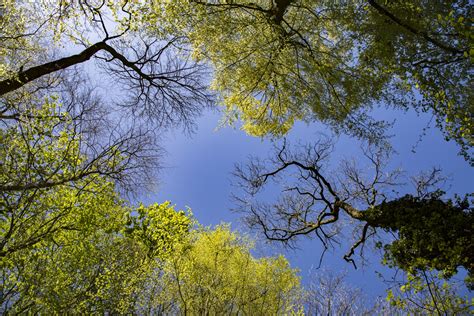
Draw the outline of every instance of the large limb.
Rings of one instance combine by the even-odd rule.
[[[96,54],[101,51],[106,51],[115,59],[119,60],[125,66],[135,71],[137,75],[147,80],[154,80],[150,75],[143,73],[137,65],[130,61],[111,46],[104,41],[96,43],[77,54],[66,57],[50,62],[35,66],[23,71],[18,72],[13,78],[10,78],[0,81],[0,96],[18,89],[31,82],[39,78],[52,73],[69,68],[69,67],[80,64],[87,61]]]

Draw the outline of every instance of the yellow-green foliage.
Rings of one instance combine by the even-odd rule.
[[[171,255],[174,247],[177,244],[187,235],[193,223],[190,210],[187,213],[183,211],[176,212],[173,206],[169,201],[161,204],[156,203],[146,207],[142,205],[128,214],[127,228],[123,232],[128,236],[134,239],[139,240],[147,246],[149,256],[154,258],[157,254],[164,258],[166,256]]]
[[[258,258],[253,257],[250,252],[253,246],[251,241],[231,231],[228,225],[222,225],[212,229],[200,229],[192,233],[188,243],[181,244],[179,248],[166,264],[164,270],[164,276],[167,299],[174,304],[174,308],[185,314],[242,314],[261,315],[275,314],[284,315],[296,312],[300,309],[298,299],[301,294],[298,277],[295,270],[290,268],[288,261],[283,256]]]
[[[106,18],[110,36],[121,34],[127,26],[134,30],[142,28],[143,24],[138,24],[138,20],[141,20],[140,12],[136,11],[136,1],[91,1],[84,3],[77,1],[58,0],[46,1],[28,1],[6,0],[1,2],[0,11],[0,80],[15,76],[20,69],[26,70],[28,68],[48,61],[47,56],[55,55],[63,48],[70,49],[83,44],[90,45],[105,38],[104,32],[99,30],[101,26],[98,17],[99,13]],[[92,27],[98,32],[90,32]],[[123,10],[131,13],[129,17]]]
[[[0,201],[2,241],[0,251],[2,256],[27,248],[33,247],[42,240],[54,235],[57,230],[63,228],[74,229],[78,226],[88,227],[99,214],[120,202],[118,197],[114,192],[114,185],[104,178],[92,174],[87,177],[76,178],[85,164],[85,158],[79,151],[80,135],[73,132],[69,115],[60,111],[60,107],[52,98],[38,108],[32,107],[18,112],[18,117],[0,131],[1,146],[0,151],[0,185],[3,193]]]
[[[2,312],[15,313],[128,314],[132,313],[167,312],[185,313],[206,308],[210,311],[240,311],[252,314],[273,313],[288,313],[296,309],[299,279],[283,257],[256,259],[250,255],[251,243],[223,226],[214,230],[206,229],[193,230],[194,221],[190,211],[177,211],[169,202],[133,207],[117,194],[115,185],[107,175],[121,171],[128,154],[112,148],[109,154],[90,158],[81,146],[87,140],[70,114],[66,112],[54,96],[37,103],[32,97],[28,106],[10,106],[0,131],[0,190],[2,194],[0,201],[0,303]],[[181,286],[188,295],[184,302],[178,292]]]
[[[276,9],[274,1],[189,1],[185,0],[144,2],[140,1],[119,1],[89,2],[86,7],[75,1],[58,0],[53,7],[41,2],[34,5],[18,5],[17,1],[6,1],[0,20],[0,77],[13,76],[20,68],[39,63],[43,53],[66,45],[91,44],[105,38],[105,33],[98,19],[99,13],[109,21],[106,26],[110,37],[128,30],[121,38],[130,43],[138,33],[164,40],[180,35],[180,41],[175,43],[185,53],[191,44],[193,58],[210,63],[213,67],[212,88],[217,92],[226,111],[225,122],[242,121],[242,128],[251,135],[283,135],[299,120],[309,121],[317,120],[343,131],[370,138],[380,128],[362,113],[379,101],[405,109],[407,105],[423,111],[432,111],[447,138],[456,140],[461,146],[461,152],[469,160],[472,144],[473,106],[469,77],[474,50],[469,4],[463,1],[433,3],[429,1],[389,2],[379,4],[400,22],[397,22],[368,3],[362,6],[355,2],[348,2],[342,5],[306,0],[293,1],[285,10],[282,21],[276,21],[273,15]],[[48,41],[48,45],[41,45],[37,38]],[[98,33],[89,32],[92,26]]]
[[[16,293],[11,302],[11,306],[4,306],[5,310],[20,311],[24,308],[30,312],[53,313],[95,313],[102,314],[106,312],[121,313],[129,313],[135,310],[136,299],[150,286],[149,276],[158,268],[163,259],[168,256],[172,247],[185,237],[190,226],[182,222],[189,222],[189,218],[183,219],[183,212],[177,212],[167,202],[146,207],[141,206],[136,210],[117,204],[101,208],[85,206],[81,209],[75,211],[76,219],[87,214],[89,226],[82,225],[81,221],[71,221],[71,226],[60,230],[52,237],[43,240],[34,246],[4,257],[3,274],[8,276],[9,283],[2,283],[4,288],[12,287]],[[127,224],[130,218],[135,217],[137,213],[145,214],[154,214],[149,217],[140,216],[144,221],[156,223],[149,226],[154,240],[149,239],[150,235],[133,234],[134,228],[141,231],[142,227],[133,227]],[[129,233],[123,233],[124,229],[132,231],[133,238],[129,238]],[[97,202],[107,196],[96,196]],[[150,248],[156,249],[150,257]]]
[[[30,42],[27,38],[22,35],[27,33],[29,11],[25,7],[17,6],[17,5],[15,0],[2,1],[2,5],[0,8],[0,78],[4,78],[12,73],[15,64],[25,64],[34,51],[37,53],[38,46]]]
[[[423,315],[427,314],[434,315],[465,315],[472,314],[472,310],[474,306],[474,299],[459,295],[454,287],[449,282],[443,281],[443,276],[437,276],[430,272],[426,271],[415,275],[408,273],[405,281],[400,287],[389,290],[386,299],[399,313],[413,315]]]
[[[111,151],[111,155],[95,157],[92,161],[81,149],[84,135],[79,132],[77,124],[54,98],[48,98],[42,103],[37,103],[32,99],[26,106],[10,107],[0,130],[0,190],[2,194],[0,201],[0,267],[2,278],[0,285],[1,308],[3,312],[56,313],[99,313],[110,312],[125,313],[133,310],[135,302],[134,297],[142,292],[146,278],[172,250],[174,245],[186,236],[192,224],[189,213],[175,211],[169,202],[134,208],[128,205],[117,193],[113,182],[101,173],[120,169],[125,157],[125,153]]]
[[[319,120],[335,128],[371,138],[371,132],[365,131],[370,120],[359,115],[362,108],[366,109],[379,102],[403,108],[410,106],[423,111],[432,111],[436,116],[438,124],[445,132],[446,137],[456,140],[461,146],[461,152],[469,160],[472,145],[473,105],[469,79],[473,51],[472,20],[469,16],[469,4],[464,1],[446,2],[416,1],[379,3],[389,16],[372,5],[349,2],[342,4],[304,0],[292,1],[285,9],[282,21],[275,21],[276,4],[286,1],[180,1],[153,1],[153,8],[142,6],[147,29],[157,34],[170,33],[186,37],[192,46],[194,58],[210,62],[213,67],[213,89],[218,92],[227,114],[225,120],[230,123],[240,119],[246,132],[256,136],[285,134],[297,120]]]
[[[293,125],[296,120],[307,120],[315,118],[336,126],[352,111],[371,98],[376,97],[379,89],[387,79],[383,76],[375,77],[354,67],[348,66],[353,39],[346,37],[332,19],[320,19],[309,11],[290,8],[287,14],[287,20],[304,36],[308,46],[301,42],[296,33],[288,37],[286,26],[275,25],[267,13],[255,10],[229,6],[216,7],[197,4],[191,5],[182,0],[158,5],[154,12],[159,16],[153,21],[162,25],[164,21],[173,21],[173,27],[168,27],[172,31],[177,31],[188,37],[194,48],[193,55],[196,59],[209,60],[214,67],[214,77],[212,88],[220,93],[230,121],[240,118],[243,122],[243,129],[250,134],[260,136],[268,134],[279,135],[285,134]],[[263,9],[270,9],[270,1],[256,1],[250,6],[259,6]],[[311,7],[315,4],[310,1],[301,1],[303,5]],[[370,85],[372,89],[360,89],[360,85]]]

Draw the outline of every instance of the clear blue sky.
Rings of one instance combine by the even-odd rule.
[[[141,199],[146,203],[158,202],[170,200],[180,208],[189,206],[200,223],[206,225],[214,225],[223,222],[231,222],[233,229],[246,230],[239,222],[239,215],[231,212],[233,205],[230,195],[233,189],[231,172],[235,163],[245,162],[249,154],[266,158],[271,147],[270,141],[248,136],[237,128],[226,127],[216,130],[220,117],[219,113],[207,112],[198,120],[196,133],[190,137],[184,135],[178,130],[172,131],[165,136],[162,144],[168,153],[164,161],[165,168],[160,175],[160,184],[156,191]],[[412,112],[377,110],[375,114],[378,118],[397,119],[391,134],[395,134],[391,142],[398,153],[392,158],[392,165],[402,167],[409,175],[434,167],[441,167],[451,179],[446,188],[452,193],[466,193],[473,190],[474,170],[457,154],[458,150],[455,144],[446,142],[435,126],[431,127],[416,148],[416,152],[411,152],[429,119],[428,115],[419,116]],[[326,255],[322,267],[336,272],[343,270],[348,270],[348,283],[363,288],[369,297],[384,296],[384,286],[374,271],[389,271],[379,264],[380,258],[375,256],[368,256],[370,264],[363,269],[355,270],[341,258],[348,247],[347,243],[342,249]],[[304,283],[308,280],[307,276],[311,267],[317,267],[322,247],[317,240],[300,239],[297,250],[286,251],[279,245],[260,245],[269,248],[265,252],[283,252],[289,259],[293,267],[300,268]],[[360,141],[343,136],[338,139],[335,152],[332,157],[337,160],[341,158],[354,156],[358,160]],[[300,123],[288,135],[289,139],[308,142],[316,138],[317,132],[326,132],[324,126],[313,124],[308,125]]]
[[[178,129],[166,133],[161,144],[167,153],[162,163],[165,167],[159,174],[159,185],[155,191],[138,198],[146,204],[168,200],[180,208],[190,207],[195,217],[204,225],[215,225],[223,222],[232,223],[233,228],[242,231],[248,231],[240,224],[238,215],[230,211],[234,206],[231,200],[231,193],[233,189],[231,185],[234,164],[245,162],[250,155],[267,157],[271,147],[270,141],[248,136],[237,128],[226,127],[216,130],[222,114],[208,110],[198,121],[196,133],[190,137],[184,134]],[[382,108],[375,110],[374,115],[378,118],[396,122],[390,133],[395,136],[390,141],[398,154],[392,157],[391,166],[401,167],[409,176],[432,167],[440,167],[451,179],[446,188],[449,192],[462,194],[474,191],[474,171],[462,157],[458,156],[458,148],[454,143],[445,141],[441,133],[433,124],[419,144],[418,140],[431,117],[427,113],[420,116],[413,112],[387,110]],[[350,245],[346,244],[333,253],[326,254],[322,268],[336,272],[342,270],[348,272],[348,280],[352,285],[363,288],[371,298],[377,295],[385,296],[383,284],[374,271],[389,271],[379,264],[380,258],[375,255],[367,257],[370,264],[362,269],[356,270],[341,258]],[[261,244],[259,251],[265,253],[285,253],[293,267],[300,269],[304,284],[307,280],[309,271],[318,265],[322,248],[317,240],[301,239],[297,250],[287,251],[279,245],[271,245]],[[329,134],[327,128],[319,124],[307,124],[299,123],[287,134],[290,141],[300,141],[304,143],[315,140],[320,132]],[[335,153],[331,156],[336,162],[345,157],[352,157],[357,160],[361,159],[358,140],[342,136],[337,141]],[[90,70],[89,75],[97,81],[95,86],[104,88],[104,95],[120,97],[114,82],[107,83],[101,80],[100,72],[91,62],[83,65]],[[415,152],[411,151],[416,144]]]

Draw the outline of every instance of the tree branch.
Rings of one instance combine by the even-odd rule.
[[[463,51],[453,47],[447,45],[436,39],[431,37],[428,33],[418,30],[412,26],[406,23],[397,17],[385,8],[377,3],[377,2],[373,0],[369,0],[368,3],[380,13],[386,16],[392,20],[392,21],[414,34],[423,37],[427,41],[436,46],[450,53],[455,54],[463,54]]]
[[[81,53],[63,58],[37,66],[28,69],[24,71],[20,71],[14,78],[7,79],[0,82],[0,96],[20,88],[26,84],[41,77],[57,71],[65,69],[74,65],[82,63],[88,60],[99,51],[108,46],[105,42],[98,42],[82,51]]]
[[[154,78],[147,74],[143,73],[137,65],[130,61],[125,57],[104,41],[96,43],[82,51],[81,53],[63,58],[37,66],[18,72],[15,77],[1,81],[0,82],[0,96],[20,88],[28,83],[48,74],[71,67],[72,66],[82,63],[88,60],[101,50],[104,50],[111,54],[114,59],[118,59],[123,65],[131,69],[141,77],[151,82]]]

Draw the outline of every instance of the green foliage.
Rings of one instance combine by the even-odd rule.
[[[162,204],[156,203],[147,207],[141,205],[132,212],[128,214],[127,226],[124,230],[125,235],[133,239],[139,240],[144,243],[148,250],[148,256],[152,258],[158,254],[162,257],[171,253],[175,245],[179,243],[189,232],[193,223],[190,211],[187,213],[183,211],[176,212],[174,208],[168,201]]]
[[[243,121],[243,129],[251,135],[261,136],[266,134],[281,135],[286,133],[293,125],[296,120],[319,120],[339,129],[346,118],[351,116],[359,107],[379,98],[381,88],[389,81],[386,75],[375,76],[367,71],[363,71],[351,62],[354,40],[343,33],[333,16],[321,18],[312,12],[314,3],[310,1],[301,1],[301,6],[308,6],[307,10],[290,7],[286,14],[289,25],[276,25],[266,10],[270,10],[270,1],[258,1],[246,6],[238,3],[227,5],[186,4],[187,1],[175,1],[155,8],[159,17],[156,22],[163,20],[176,22],[170,31],[178,29],[184,35],[188,37],[194,48],[194,58],[208,60],[214,65],[214,79],[212,88],[220,93],[227,113],[227,120],[234,121],[237,117]],[[372,89],[361,89],[361,86],[370,86]],[[354,125],[354,117],[350,120]]]
[[[145,30],[162,39],[177,35],[183,37],[168,43],[184,55],[191,43],[194,59],[210,62],[214,68],[213,89],[219,93],[229,123],[241,119],[246,132],[257,136],[286,134],[297,120],[324,122],[336,130],[375,140],[383,133],[381,124],[373,122],[362,113],[380,101],[403,108],[408,105],[423,111],[432,111],[448,139],[457,140],[466,159],[471,159],[473,120],[472,94],[468,88],[473,52],[471,9],[466,1],[433,3],[429,1],[385,2],[382,6],[371,0],[365,6],[325,7],[314,1],[240,1],[224,2],[154,1],[152,5],[133,1],[121,2],[107,1],[102,4],[61,1],[53,8],[42,2],[30,6],[7,0],[0,12],[0,77],[4,83],[53,53],[38,38],[55,49],[67,44],[81,44],[90,48],[95,35],[87,30],[96,26],[104,41]],[[289,314],[301,312],[299,279],[284,257],[256,258],[251,255],[252,243],[223,225],[213,229],[193,229],[194,222],[189,211],[176,211],[170,202],[133,208],[117,194],[116,185],[132,158],[130,152],[114,145],[92,158],[83,148],[89,141],[74,117],[64,109],[58,97],[41,98],[38,85],[1,98],[0,103],[0,219],[0,305],[4,313],[138,314],[157,313],[208,314]],[[473,273],[472,210],[467,201],[442,201],[437,194],[423,198],[405,197],[378,205],[360,216],[372,226],[398,233],[399,238],[385,247],[385,262],[413,273],[399,291],[413,295],[423,292],[420,307],[414,307],[404,298],[388,297],[394,306],[411,313],[432,312],[458,313],[466,311],[469,301],[456,297],[448,285],[433,285],[419,276],[429,268],[441,270],[444,277],[451,277],[460,266]],[[120,60],[125,71],[133,70],[150,82],[150,75],[140,72],[156,67],[132,62],[109,47],[107,53]],[[114,32],[109,34],[103,19],[112,17]],[[195,83],[195,77],[178,84],[186,90]],[[175,100],[194,99],[197,95],[175,95]],[[58,82],[52,79],[44,86]]]
[[[190,223],[190,218],[184,219],[182,211],[176,212],[168,202],[147,207],[140,206],[138,211],[129,212],[126,208],[109,209],[110,213],[97,215],[97,220],[109,217],[102,223],[88,229],[63,230],[53,238],[44,240],[32,249],[25,249],[2,259],[2,308],[4,312],[55,313],[78,313],[97,314],[110,313],[119,314],[149,312],[185,313],[218,312],[263,314],[272,313],[286,314],[300,310],[298,299],[300,294],[299,279],[283,257],[255,259],[250,253],[251,245],[249,241],[230,231],[228,226],[220,226],[215,229],[195,230],[189,233],[177,230],[182,227],[190,228],[183,220]],[[165,242],[167,250],[150,252],[150,235],[122,233],[123,229],[129,230],[129,221],[151,221],[163,227],[154,231],[155,241]],[[142,214],[154,214],[151,219]],[[173,252],[165,252],[172,247]]]
[[[78,131],[76,123],[53,97],[36,107],[18,108],[5,121],[5,127],[0,130],[1,142],[0,152],[1,162],[0,187],[1,191],[0,268],[2,278],[0,284],[0,305],[4,313],[38,313],[47,314],[62,313],[83,314],[168,312],[185,313],[202,309],[206,300],[208,310],[230,311],[235,308],[250,313],[264,313],[268,310],[287,312],[297,309],[296,301],[299,288],[299,279],[283,257],[256,259],[250,255],[251,243],[231,232],[227,226],[215,229],[192,230],[194,223],[190,211],[178,211],[168,202],[133,208],[120,198],[109,176],[121,171],[126,156],[117,149],[110,155],[100,155],[92,160],[80,150],[85,136]],[[184,300],[177,292],[177,279],[180,287],[187,295]]]
[[[148,276],[160,267],[161,262],[169,255],[169,249],[186,236],[187,225],[183,225],[183,212],[176,212],[168,202],[147,207],[140,206],[137,211],[120,205],[110,206],[106,210],[85,208],[75,213],[77,218],[89,211],[94,211],[95,218],[89,215],[88,219],[91,226],[77,225],[75,229],[63,229],[53,237],[43,240],[32,248],[23,250],[4,258],[3,275],[9,278],[2,285],[4,289],[11,288],[8,300],[2,307],[7,311],[22,311],[46,313],[64,312],[71,313],[129,313],[135,311],[137,299],[141,296],[145,288],[149,286]],[[153,240],[148,239],[152,235],[134,234],[132,238],[121,233],[127,226],[127,219],[138,217],[145,221],[152,222],[161,227],[153,229]],[[150,242],[154,245],[154,252],[150,254]],[[145,214],[153,214],[148,219]]]
[[[442,271],[446,277],[450,277],[457,273],[458,267],[463,267],[468,270],[471,275],[474,271],[473,251],[473,212],[467,199],[455,201],[444,201],[440,199],[441,191],[423,198],[419,198],[407,195],[399,199],[383,203],[377,207],[366,212],[368,224],[396,233],[398,236],[396,240],[384,246],[385,252],[384,262],[392,266],[396,266],[413,273],[417,270],[436,269]],[[471,283],[469,277],[466,282]]]
[[[59,1],[53,9],[42,3],[31,5],[16,5],[16,1],[6,1],[1,20],[0,36],[5,44],[0,46],[0,77],[14,77],[19,69],[37,63],[40,55],[50,53],[45,47],[41,47],[35,36],[50,40],[55,48],[72,44],[90,46],[95,39],[89,30],[92,26],[100,37],[122,37],[124,32],[134,36],[141,32],[162,39],[177,36],[181,38],[173,43],[182,54],[188,51],[188,44],[192,45],[194,59],[208,61],[213,67],[213,89],[218,92],[227,114],[223,121],[232,122],[241,119],[244,130],[253,135],[284,135],[298,120],[323,122],[336,130],[375,140],[383,136],[383,122],[373,122],[365,113],[375,104],[382,103],[400,108],[413,107],[421,111],[431,111],[448,139],[457,141],[465,158],[471,160],[473,114],[472,95],[469,88],[473,48],[471,8],[468,2],[460,0],[452,2],[419,0],[406,2],[368,1],[365,5],[349,2],[339,5],[304,0],[290,1],[179,1],[155,1],[151,4],[132,1],[93,3]],[[107,30],[101,22],[105,16],[113,21]],[[124,37],[124,44],[130,44],[133,39]]]
[[[469,73],[471,69],[473,46],[471,7],[467,1],[376,1],[361,5],[355,2],[346,2],[340,5],[305,0],[289,1],[263,1],[156,1],[154,11],[146,7],[146,19],[152,31],[156,25],[157,32],[167,31],[188,38],[193,48],[193,55],[196,59],[209,61],[214,67],[213,89],[218,91],[227,114],[226,121],[233,122],[240,119],[246,132],[256,136],[285,134],[297,120],[324,122],[335,129],[371,139],[376,139],[383,134],[380,123],[372,122],[363,112],[380,102],[400,108],[413,107],[418,110],[432,112],[447,138],[458,142],[466,159],[471,160],[473,114],[472,95],[469,88]]]
[[[0,201],[0,268],[2,276],[0,295],[1,308],[5,312],[54,313],[58,312],[83,313],[114,311],[125,313],[133,308],[135,296],[139,294],[147,273],[171,251],[173,245],[185,236],[191,225],[191,219],[183,212],[176,212],[169,203],[147,207],[142,205],[135,210],[127,206],[117,193],[108,176],[120,172],[125,156],[118,149],[107,152],[91,159],[81,151],[81,145],[86,141],[77,124],[53,97],[37,105],[32,98],[26,107],[18,106],[11,108],[2,117],[4,125],[0,132],[1,145],[0,150],[0,190],[2,197]]]
[[[138,172],[147,159],[143,153],[149,144],[142,133],[133,129],[117,136],[108,134],[106,139],[101,139],[101,123],[109,122],[102,117],[97,100],[79,84],[68,86],[68,82],[49,75],[48,64],[42,60],[52,52],[37,39],[41,37],[54,51],[66,43],[89,46],[95,35],[88,31],[91,25],[96,26],[106,42],[110,37],[140,30],[141,6],[134,2],[124,3],[114,2],[94,3],[59,1],[53,9],[42,2],[30,6],[7,0],[0,13],[0,75],[3,86],[9,86],[11,78],[18,83],[22,71],[39,63],[42,73],[35,83],[10,90],[6,87],[0,101],[0,217],[0,305],[2,313],[55,314],[113,314],[186,313],[199,310],[203,302],[195,298],[203,290],[193,283],[200,277],[206,280],[202,285],[215,297],[216,308],[231,310],[235,307],[252,314],[264,314],[269,310],[289,312],[297,309],[296,300],[300,280],[283,257],[255,259],[250,253],[250,242],[222,226],[214,230],[192,230],[195,223],[189,211],[176,211],[169,202],[133,207],[118,194],[117,183],[124,184],[131,179],[128,171]],[[184,304],[176,291],[173,264],[180,262],[190,274],[180,283],[191,295]],[[70,88],[69,94],[54,96],[49,89],[59,82],[61,90]],[[105,16],[113,18],[113,32],[102,23]],[[212,264],[214,254],[222,251],[224,255],[218,264]],[[176,70],[185,82],[186,90],[193,79]],[[137,69],[153,71],[157,60],[151,58],[151,66]],[[124,56],[116,53],[128,67],[135,67]],[[188,95],[172,95],[181,103]],[[194,73],[193,67],[186,64],[183,69]],[[214,278],[223,278],[224,283],[213,283]],[[248,271],[255,273],[250,281]],[[21,84],[30,82],[27,77]]]
[[[418,274],[407,274],[406,279],[399,287],[389,290],[386,300],[394,307],[397,313],[416,315],[428,314],[433,315],[466,315],[471,313],[474,306],[474,299],[470,299],[466,296],[462,296],[457,293],[457,289],[451,284],[432,274],[424,271]]]
[[[15,0],[7,0],[2,2],[2,6],[0,9],[0,78],[4,78],[8,76],[12,76],[14,71],[14,65],[21,65],[27,63],[35,53],[39,53],[40,50],[37,44],[31,43],[26,36],[22,36],[28,32],[28,18],[31,12],[26,8],[17,4]]]
[[[180,245],[180,247],[165,265],[164,270],[164,279],[167,298],[175,309],[185,314],[251,314],[255,315],[272,314],[280,314],[285,315],[300,310],[298,299],[301,294],[299,286],[299,279],[296,275],[296,271],[290,268],[288,261],[283,257],[264,258],[256,259],[251,254],[252,244],[249,240],[231,232],[229,226],[222,225],[212,229],[200,229],[192,233],[188,242]]]
[[[410,90],[415,90],[419,95],[413,104],[417,110],[430,111],[436,116],[438,126],[442,128],[447,139],[454,139],[461,147],[461,153],[473,164],[471,148],[474,144],[473,133],[473,96],[469,88],[474,49],[474,41],[472,23],[472,5],[467,1],[420,1],[399,1],[379,2],[384,12],[372,6],[366,6],[366,14],[360,14],[356,20],[348,20],[346,25],[354,31],[362,40],[364,47],[361,60],[369,67],[375,68],[382,67],[392,75],[400,86],[405,86]],[[396,20],[388,15],[394,16]]]
[[[61,229],[75,229],[79,226],[88,227],[103,210],[110,208],[119,203],[119,198],[114,192],[114,185],[105,179],[94,174],[94,165],[84,175],[85,158],[79,151],[80,136],[73,131],[70,117],[59,110],[59,106],[53,99],[46,101],[42,107],[25,109],[4,129],[0,130],[1,145],[0,150],[0,188],[2,195],[0,202],[1,232],[0,257],[23,249],[33,247],[44,239],[49,238]]]

